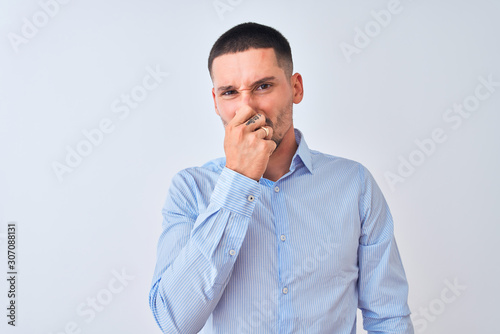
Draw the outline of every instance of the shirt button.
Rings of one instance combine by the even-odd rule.
[[[279,188],[277,185],[274,189],[275,192],[278,193],[280,189]]]
[[[287,294],[288,292],[288,288],[286,287],[285,286],[282,290],[283,295],[284,294]]]
[[[235,250],[231,249],[229,252],[230,255],[233,256],[236,254]]]
[[[285,241],[286,240],[286,236],[285,235],[281,235],[280,238],[281,241]]]
[[[253,195],[249,195],[247,198],[249,202],[250,200],[250,202],[254,201],[255,197]]]

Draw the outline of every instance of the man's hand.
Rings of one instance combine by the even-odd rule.
[[[266,121],[264,116],[255,112],[252,108],[245,106],[237,111],[233,119],[226,125],[225,130],[224,148],[226,156],[226,167],[255,180],[259,181],[266,169],[270,156],[276,148],[276,143],[272,140],[273,128],[266,126]],[[260,128],[264,127],[269,131],[266,131]]]

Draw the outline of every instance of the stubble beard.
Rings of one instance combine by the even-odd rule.
[[[275,124],[270,120],[266,116],[266,125],[272,127],[273,131],[273,137],[271,138],[276,144],[276,149],[273,151],[276,151],[281,143],[285,135],[289,130],[293,123],[293,102],[289,102],[291,103],[287,106],[280,112]],[[291,124],[286,128],[281,128],[288,122]]]
[[[290,102],[287,106],[282,109],[277,118],[276,124],[266,116],[266,126],[273,128],[273,135],[271,139],[276,143],[276,149],[273,151],[276,151],[281,143],[285,135],[293,124],[292,120],[293,110],[293,102]],[[290,118],[290,126],[285,129],[279,129],[284,125],[288,118]],[[226,127],[228,123],[220,117],[224,127]]]

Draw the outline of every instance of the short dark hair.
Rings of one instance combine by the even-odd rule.
[[[226,54],[242,52],[252,48],[258,49],[263,48],[273,48],[278,62],[278,66],[284,70],[287,76],[291,76],[293,71],[293,64],[291,50],[289,43],[285,37],[278,31],[271,27],[251,22],[247,22],[238,25],[223,33],[214,44],[210,52],[208,60],[208,68],[211,77],[212,75],[212,65],[215,58]]]

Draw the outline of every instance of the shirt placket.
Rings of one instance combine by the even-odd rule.
[[[289,285],[291,281],[292,263],[292,255],[291,248],[290,231],[288,215],[286,208],[286,189],[282,189],[283,182],[279,181],[271,185],[272,191],[272,204],[275,220],[274,224],[275,228],[275,241],[278,254],[278,292],[278,325],[279,333],[290,333],[292,328],[293,311],[292,304],[292,299],[294,294],[293,287]]]

